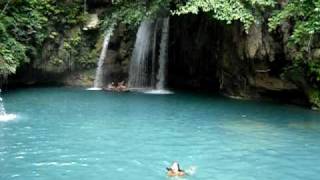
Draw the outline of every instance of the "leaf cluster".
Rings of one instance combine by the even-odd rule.
[[[219,20],[224,21],[229,24],[233,21],[239,21],[243,23],[246,31],[248,31],[252,23],[256,21],[259,16],[258,10],[265,7],[274,6],[274,0],[190,0],[184,3],[180,3],[178,6],[178,9],[173,11],[173,13],[178,15],[191,13],[193,14],[197,14],[200,12],[205,12],[210,14],[212,18]]]
[[[281,10],[275,11],[273,16],[269,20],[269,24],[270,30],[275,30],[283,24],[287,22],[292,25],[291,30],[290,37],[288,41],[288,47],[294,54],[292,57],[293,61],[293,65],[297,65],[305,69],[305,73],[311,83],[319,87],[320,81],[320,61],[314,58],[313,54],[313,50],[320,45],[317,39],[319,39],[320,31],[320,0],[290,0]]]

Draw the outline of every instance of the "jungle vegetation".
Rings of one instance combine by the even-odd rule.
[[[270,31],[275,31],[286,23],[290,23],[290,36],[286,46],[293,52],[291,65],[284,69],[284,71],[294,69],[299,70],[315,90],[320,88],[320,60],[315,58],[313,51],[319,45],[320,19],[320,1],[316,0],[291,0],[289,1],[279,0],[177,0],[113,0],[111,6],[106,10],[104,24],[106,26],[110,25],[110,20],[132,25],[132,27],[136,26],[145,18],[157,16],[160,13],[165,13],[173,15],[192,14],[205,13],[214,20],[219,20],[229,24],[235,21],[242,22],[244,31],[248,31],[253,23],[258,23],[268,17],[267,23]],[[27,63],[38,55],[38,52],[44,42],[54,38],[57,34],[61,33],[75,25],[84,23],[87,15],[85,2],[91,0],[0,0],[0,76],[6,76],[15,73],[17,68],[23,63]]]

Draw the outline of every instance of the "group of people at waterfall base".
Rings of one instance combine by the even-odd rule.
[[[104,88],[104,90],[111,91],[123,92],[128,91],[128,87],[126,86],[124,81],[120,81],[122,82],[118,82],[116,86],[114,82],[113,82],[109,84],[108,84],[107,88]]]

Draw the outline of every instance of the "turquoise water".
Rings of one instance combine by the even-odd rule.
[[[63,88],[35,88],[29,89],[14,90],[3,95],[7,112],[17,114],[17,119],[9,122],[0,122],[0,180],[7,180],[15,179],[24,180],[156,180],[162,180],[171,179],[166,176],[165,168],[174,160],[179,160],[181,167],[193,174],[181,179],[196,180],[272,180],[293,180],[297,179],[312,180],[318,180],[320,175],[320,113],[292,106],[269,103],[242,101],[238,101],[216,96],[199,95],[187,93],[178,93],[171,95],[159,95],[132,93],[123,94]]]

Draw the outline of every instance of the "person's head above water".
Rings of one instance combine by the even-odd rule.
[[[167,172],[168,176],[182,176],[186,175],[184,171],[180,169],[179,163],[176,161],[174,161],[170,168],[167,168],[168,172],[168,174]]]
[[[171,170],[175,172],[181,171],[180,170],[180,168],[178,162],[174,161],[172,165],[171,166]]]

